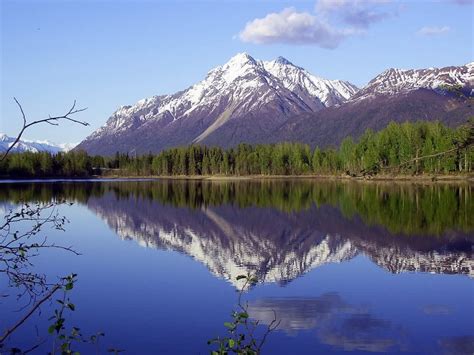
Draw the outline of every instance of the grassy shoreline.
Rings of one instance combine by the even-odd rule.
[[[211,181],[241,181],[264,180],[326,180],[343,181],[374,182],[388,182],[425,183],[474,183],[474,172],[469,174],[445,175],[418,175],[414,176],[410,175],[381,175],[361,177],[354,177],[346,175],[318,175],[314,174],[300,175],[247,175],[243,176],[227,175],[153,175],[146,176],[132,175],[95,175],[88,177],[62,177],[40,178],[0,178],[0,182],[11,181],[78,181],[95,180],[99,181],[104,180],[158,180]]]
[[[419,175],[415,176],[407,175],[379,175],[368,177],[353,177],[345,175],[319,175],[309,174],[307,175],[250,175],[240,176],[218,175],[175,175],[159,176],[155,175],[147,176],[135,176],[131,175],[125,176],[114,175],[108,176],[96,176],[97,180],[106,179],[138,179],[187,180],[193,180],[197,181],[201,180],[212,181],[233,181],[256,180],[334,180],[374,182],[387,181],[422,182],[474,182],[474,174],[444,175]]]

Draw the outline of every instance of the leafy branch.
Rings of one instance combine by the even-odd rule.
[[[17,210],[11,210],[5,215],[3,224],[0,225],[0,274],[5,274],[9,282],[9,286],[19,289],[18,299],[25,294],[30,295],[30,303],[35,301],[36,297],[42,295],[50,287],[57,286],[47,282],[45,275],[32,272],[33,262],[33,258],[38,255],[41,249],[60,249],[79,255],[72,247],[59,245],[48,242],[47,237],[38,238],[38,233],[47,226],[51,227],[52,229],[64,231],[64,225],[69,221],[64,217],[59,214],[58,206],[64,204],[71,205],[63,201],[55,201],[57,202],[31,204],[25,203]],[[32,225],[24,231],[20,231],[26,222]]]

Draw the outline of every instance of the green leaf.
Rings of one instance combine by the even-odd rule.
[[[53,334],[55,330],[55,325],[51,325],[50,327],[49,325],[48,332],[49,334]]]
[[[235,346],[235,342],[234,339],[229,339],[228,343],[230,348],[233,348]]]
[[[249,318],[249,316],[247,312],[242,312],[238,314],[239,319],[240,318],[244,318],[245,319]]]
[[[71,303],[68,303],[67,306],[70,310],[74,311],[75,309],[75,305]]]
[[[235,325],[234,324],[229,322],[225,322],[224,325],[226,327],[230,329],[234,329],[235,327]]]

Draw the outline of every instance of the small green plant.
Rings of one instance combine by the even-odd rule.
[[[243,293],[250,287],[257,283],[258,279],[250,274],[237,276],[236,281],[244,281],[243,285],[238,291],[238,309],[231,312],[232,320],[224,323],[228,335],[224,337],[219,337],[209,340],[207,343],[215,348],[211,350],[211,355],[225,355],[229,354],[250,355],[259,355],[269,333],[275,330],[280,325],[280,320],[278,320],[274,311],[274,318],[266,328],[260,339],[255,336],[255,332],[260,323],[259,320],[252,320],[249,316],[247,303],[243,304],[242,299]]]
[[[75,311],[76,307],[74,303],[73,304],[67,294],[73,289],[74,284],[77,280],[77,274],[72,274],[62,278],[62,284],[63,296],[55,301],[59,304],[59,308],[54,310],[54,315],[48,320],[55,320],[48,328],[49,334],[57,336],[54,341],[51,354],[61,353],[61,355],[80,354],[78,351],[73,350],[74,344],[83,343],[94,344],[98,347],[100,338],[106,335],[101,332],[88,337],[84,337],[79,327],[73,326],[68,333],[65,323],[66,321],[65,311]]]

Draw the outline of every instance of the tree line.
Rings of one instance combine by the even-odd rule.
[[[231,149],[193,145],[165,150],[155,155],[151,153],[139,156],[132,156],[126,153],[116,153],[114,157],[91,156],[82,151],[73,151],[54,155],[46,152],[36,153],[28,152],[10,155],[0,163],[0,177],[87,177],[95,175],[142,176],[156,175],[160,176],[231,175],[239,176],[252,175],[269,175],[342,174],[357,175],[390,172],[400,174],[410,174],[455,173],[472,172],[474,159],[473,138],[473,126],[471,122],[454,130],[438,122],[420,122],[391,123],[384,129],[377,132],[369,129],[356,141],[351,136],[343,140],[338,149],[316,147],[313,151],[308,145],[288,142],[273,144],[248,145],[243,143]]]

